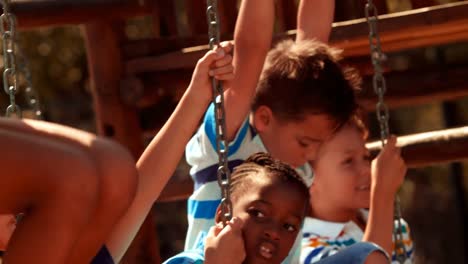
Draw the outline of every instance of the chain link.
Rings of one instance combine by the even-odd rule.
[[[17,47],[16,52],[17,50],[17,63],[19,71],[23,74],[26,82],[25,94],[28,104],[34,115],[34,118],[42,121],[43,117],[38,96],[36,92],[33,88],[32,77],[29,67],[29,64],[20,47]]]
[[[3,13],[0,17],[0,33],[2,34],[3,44],[3,60],[4,64],[3,79],[3,84],[4,90],[9,97],[10,103],[6,110],[6,117],[14,117],[21,118],[21,110],[16,103],[17,83],[16,65],[15,50],[15,43],[14,43],[16,31],[16,21],[14,15],[9,12],[9,6],[10,0],[0,0],[3,8]]]
[[[224,98],[222,82],[217,81],[215,78],[212,78],[213,99],[216,123],[216,149],[218,156],[218,166],[217,177],[219,186],[221,190],[222,199],[221,200],[221,208],[223,224],[232,218],[232,202],[230,198],[230,171],[228,165],[228,144],[226,141],[226,125],[224,103]],[[208,30],[210,49],[214,49],[219,45],[220,39],[220,27],[218,17],[218,11],[217,0],[207,0],[207,14]]]
[[[4,63],[3,82],[4,90],[9,96],[10,100],[10,104],[7,108],[6,113],[6,117],[13,117],[22,118],[22,112],[20,108],[16,103],[16,94],[18,91],[18,74],[20,73],[24,75],[26,86],[25,91],[26,99],[34,115],[35,119],[42,119],[42,113],[37,95],[32,85],[32,77],[26,59],[16,41],[16,18],[10,11],[10,0],[0,0],[3,8],[3,13],[0,17],[0,33],[2,34],[3,44],[3,59]]]
[[[373,86],[374,90],[378,97],[378,101],[376,107],[376,113],[380,128],[382,146],[384,146],[389,135],[389,110],[384,101],[384,96],[387,90],[385,77],[383,75],[382,63],[387,59],[382,51],[380,39],[378,31],[378,11],[372,0],[368,0],[368,1],[365,7],[365,13],[369,28],[369,38],[371,58],[374,69]],[[393,233],[395,253],[397,261],[402,264],[407,262],[407,252],[403,240],[402,222],[400,201],[398,195],[395,197],[394,212],[394,229]]]

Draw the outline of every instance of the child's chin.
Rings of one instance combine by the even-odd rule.
[[[260,256],[253,256],[249,258],[248,255],[247,257],[242,264],[279,264],[282,262],[275,259],[266,259]]]

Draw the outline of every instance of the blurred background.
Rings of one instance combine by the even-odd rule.
[[[51,26],[20,29],[18,35],[18,45],[24,53],[28,67],[31,72],[33,88],[37,91],[45,120],[71,126],[95,133],[99,131],[96,124],[83,26]],[[417,263],[468,263],[468,239],[467,230],[468,212],[466,191],[468,187],[468,168],[465,163],[452,163],[409,170],[406,180],[401,190],[403,216],[409,222],[415,244]],[[456,40],[448,43],[388,52],[387,68],[392,72],[389,78],[404,79],[392,83],[404,84],[405,80],[435,77],[435,85],[453,84],[468,90],[468,82],[462,69],[468,66],[468,42]],[[419,105],[407,105],[391,110],[391,131],[399,136],[459,126],[468,125],[468,99],[461,96],[446,102],[436,101]],[[206,21],[191,21],[188,14],[192,13],[185,0],[161,1],[159,7],[160,13],[167,13],[163,8],[171,2],[175,5],[168,11],[175,16],[174,24],[154,21],[154,14],[128,19],[122,26],[122,31],[128,44],[126,54],[146,54],[137,44],[149,38],[166,37],[188,38],[193,35],[192,22],[205,25]],[[126,90],[126,85],[121,86],[124,100],[133,100],[138,96],[137,120],[141,127],[143,142],[147,143],[171,113],[183,92],[181,88],[164,87],[163,76],[156,81],[151,79],[151,71],[124,78],[132,84],[136,82],[160,82],[163,89],[157,90],[148,104],[133,90]],[[156,203],[153,209],[151,237],[156,237],[161,256],[163,260],[181,251],[183,247],[187,223],[186,218],[186,200]],[[362,17],[364,10],[363,1],[347,0],[336,0],[336,22]],[[378,2],[386,7],[384,13],[407,11],[428,3],[432,5],[463,1],[438,0],[431,1],[387,0]],[[21,75],[19,82],[18,104],[24,107],[24,116],[31,116],[23,91],[27,80]],[[376,139],[379,135],[374,112],[369,112],[371,139]],[[185,178],[188,174],[188,165],[182,160],[174,177]],[[369,60],[369,55],[350,58],[349,64]],[[186,78],[191,75],[189,69],[168,76]],[[0,109],[7,109],[8,97],[5,93],[0,99]],[[197,40],[191,46],[205,43],[206,32]],[[278,24],[276,32],[281,33],[290,28]],[[365,67],[357,67],[368,80]],[[226,38],[232,38],[227,29]],[[291,20],[290,16],[282,20]]]

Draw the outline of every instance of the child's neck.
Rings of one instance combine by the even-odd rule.
[[[310,203],[311,205],[311,216],[323,220],[333,222],[340,222],[357,221],[357,211],[359,210],[353,209],[347,209],[336,207],[330,206],[330,204],[317,202],[318,199],[311,199]]]

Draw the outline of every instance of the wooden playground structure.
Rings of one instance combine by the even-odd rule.
[[[189,83],[192,70],[199,57],[207,51],[208,44],[205,0],[16,0],[11,0],[11,10],[17,17],[19,30],[49,26],[80,25],[85,39],[92,92],[98,134],[114,139],[130,149],[136,158],[143,151],[145,138],[153,136],[165,121],[171,105],[163,102],[170,97],[175,103]],[[386,0],[375,1],[379,12],[379,27],[383,52],[390,53],[456,43],[468,42],[468,1],[461,1],[440,5],[434,0],[411,0],[412,10],[402,12],[390,13]],[[389,66],[384,69],[389,88],[385,99],[391,109],[434,102],[451,101],[468,96],[468,65],[461,64],[446,66],[428,64],[423,70],[408,65],[401,69]],[[357,68],[364,77],[363,91],[359,98],[366,111],[374,111],[376,100],[371,84],[372,66],[369,56],[368,24],[363,16],[366,0],[336,0],[336,10],[330,44],[344,50],[345,63]],[[409,167],[419,167],[468,159],[468,126],[402,137],[402,153]],[[154,236],[154,229],[149,218],[126,257],[123,263],[134,263],[142,255],[152,263],[159,263],[158,243]],[[291,0],[276,0],[277,21],[275,41],[295,36],[297,3]],[[131,40],[125,36],[124,27],[127,19],[141,16],[151,17],[154,35],[149,39]],[[232,39],[237,12],[238,0],[220,0],[221,35],[224,40]],[[171,181],[161,196],[159,201],[185,200],[194,188],[189,176]],[[150,126],[141,127],[140,116],[149,109],[163,113],[153,117]],[[379,142],[369,144],[371,149],[379,149]],[[183,25],[179,22],[184,20],[190,22]]]

